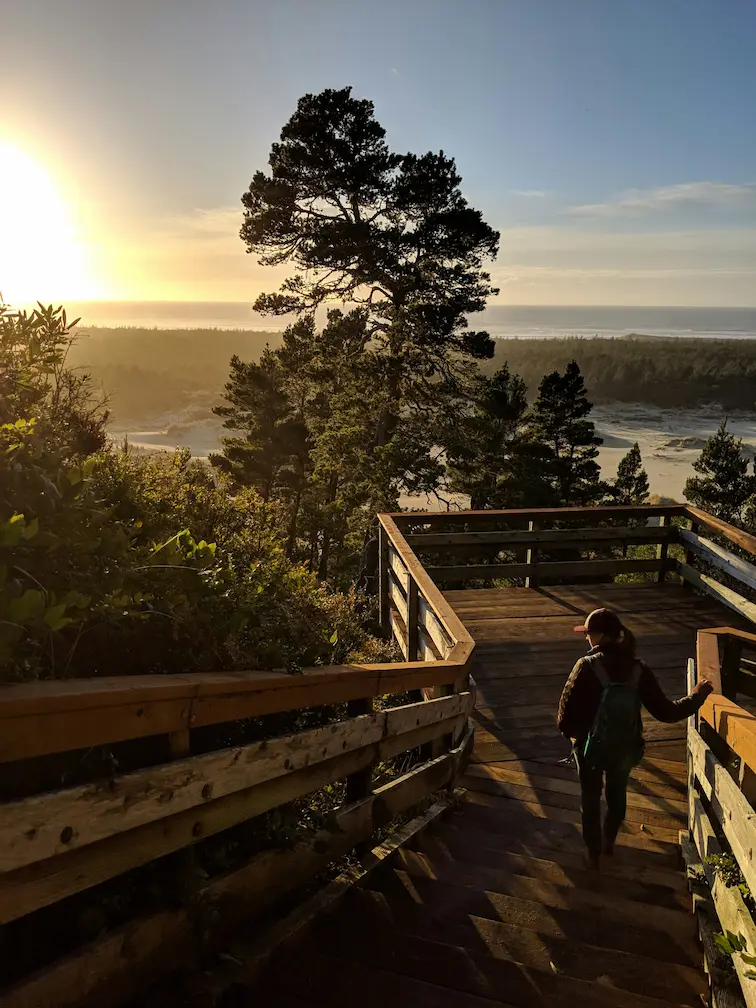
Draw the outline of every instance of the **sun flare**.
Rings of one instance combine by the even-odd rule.
[[[18,147],[0,141],[0,290],[6,303],[20,305],[38,300],[94,299],[102,295],[87,262],[87,249],[78,234],[67,204],[48,173],[39,163]]]

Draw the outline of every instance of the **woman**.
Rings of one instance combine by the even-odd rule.
[[[666,698],[651,668],[636,657],[634,637],[612,610],[600,609],[591,612],[584,624],[574,630],[585,635],[591,648],[588,655],[576,663],[563,690],[558,707],[558,728],[572,742],[581,785],[582,826],[589,867],[599,869],[600,854],[613,855],[615,839],[626,813],[626,793],[630,772],[642,755],[642,729],[638,720],[636,749],[631,744],[624,758],[602,759],[596,741],[600,732],[611,734],[611,715],[607,699],[610,685],[623,684],[633,691],[636,708],[639,701],[655,719],[669,723],[686,719],[699,709],[714,687],[707,681],[699,682],[690,696],[673,702]],[[603,826],[603,843],[600,813],[602,782],[604,774],[607,810]]]

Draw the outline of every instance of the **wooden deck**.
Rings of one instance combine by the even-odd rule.
[[[668,696],[684,695],[686,662],[693,654],[696,630],[733,622],[734,614],[677,586],[611,584],[549,588],[457,591],[445,594],[477,643],[474,673],[478,688],[475,753],[463,779],[465,802],[395,860],[348,894],[336,912],[318,922],[304,943],[274,960],[263,987],[251,1001],[287,1008],[310,1006],[432,1008],[484,1008],[491,1005],[616,1008],[673,1005],[699,1006],[706,987],[688,890],[679,857],[678,832],[686,823],[685,723],[665,726],[648,719],[646,759],[632,776],[627,817],[614,858],[597,874],[585,870],[582,855],[579,788],[566,743],[555,728],[555,711],[561,688],[575,660],[585,651],[585,641],[572,628],[588,611],[603,604],[616,609],[639,640],[639,654],[651,664]]]

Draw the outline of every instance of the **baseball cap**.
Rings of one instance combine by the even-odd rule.
[[[618,637],[623,628],[619,617],[611,610],[604,608],[599,608],[590,613],[583,624],[574,628],[575,633],[585,633],[589,632],[599,634],[607,634]]]

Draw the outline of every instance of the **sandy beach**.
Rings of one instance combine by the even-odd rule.
[[[653,494],[682,501],[685,481],[694,474],[693,463],[698,458],[707,438],[713,434],[722,419],[722,412],[716,409],[664,410],[641,404],[615,404],[594,407],[592,415],[598,433],[603,439],[599,460],[604,478],[611,479],[616,475],[617,464],[634,442],[638,442]],[[170,451],[176,448],[188,448],[195,457],[204,458],[221,447],[222,427],[214,418],[183,416],[140,430],[130,427],[113,428],[110,433],[114,441],[121,442],[126,437],[133,448],[149,451]],[[752,458],[756,453],[756,414],[742,414],[729,417],[729,429],[743,439],[745,452]],[[434,498],[426,500],[405,498],[401,501],[404,506],[423,507],[434,510],[444,508],[444,504]],[[452,506],[463,506],[460,499],[455,498]]]

